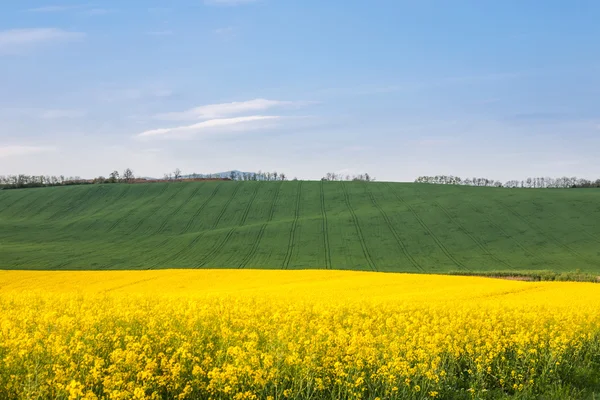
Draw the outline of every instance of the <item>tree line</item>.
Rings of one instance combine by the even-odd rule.
[[[460,177],[449,175],[438,175],[436,176],[421,176],[415,179],[415,183],[440,184],[453,185],[475,186],[509,188],[600,188],[600,179],[593,181],[575,177],[561,177],[557,178],[545,177],[539,177],[529,178],[522,180],[510,180],[503,183],[497,180],[473,177],[464,179]]]
[[[12,189],[13,188],[31,188],[35,187],[58,186],[85,184],[90,183],[86,180],[84,180],[77,176],[67,177],[63,175],[58,176],[42,175],[31,175],[20,174],[16,175],[0,175],[0,188]]]
[[[216,179],[240,181],[285,181],[289,179],[285,173],[275,171],[271,172],[262,172],[252,173],[232,171],[226,175],[220,174],[202,174],[194,173],[187,175],[183,175],[182,171],[178,168],[169,173],[165,173],[163,179],[148,179],[135,176],[133,171],[129,168],[120,173],[116,170],[107,175],[109,177],[101,176],[91,179],[83,179],[78,176],[71,177],[42,175],[24,175],[26,174],[0,176],[0,189],[12,189],[60,186],[98,184],[133,183],[174,181],[189,181],[211,179]]]
[[[367,173],[355,175],[343,174],[339,174],[328,172],[320,181],[356,181],[371,182],[376,181],[374,177]]]
[[[235,181],[284,181],[288,180],[288,176],[284,173],[275,171],[271,172],[264,172],[260,171],[256,172],[247,172],[231,171],[227,174],[203,174],[193,173],[185,176],[185,178],[190,179],[227,179]],[[174,173],[170,174],[165,174],[165,179],[170,179],[177,180],[178,173]],[[181,171],[177,170],[175,172],[179,171],[179,176],[181,179]],[[297,178],[293,178],[293,180],[297,180]]]

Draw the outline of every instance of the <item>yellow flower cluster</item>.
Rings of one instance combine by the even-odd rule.
[[[307,399],[323,398],[374,399],[485,398],[486,393],[535,393],[562,380],[565,367],[599,355],[600,319],[600,290],[596,284],[574,283],[527,283],[478,278],[323,271],[159,271],[130,272],[5,272],[0,273],[0,399],[74,399]]]

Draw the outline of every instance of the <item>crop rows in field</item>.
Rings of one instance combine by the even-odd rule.
[[[277,269],[340,269],[419,272],[513,270],[600,271],[600,206],[600,190],[520,190],[385,183],[295,182],[211,182],[101,185],[0,191],[0,269],[256,268]]]

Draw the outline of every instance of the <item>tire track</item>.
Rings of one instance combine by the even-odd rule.
[[[242,261],[238,267],[240,269],[245,268],[248,262],[253,258],[259,247],[266,228],[273,218],[275,208],[283,182],[281,182],[278,186],[274,195],[273,199],[271,203],[269,214],[267,220],[261,227],[258,234],[256,239],[250,251]]]
[[[249,214],[251,207],[253,204],[257,196],[260,186],[256,184],[256,187],[254,191],[250,201],[244,211],[241,222],[240,222],[239,226],[244,226],[246,222],[246,220]]]
[[[116,220],[109,228],[106,233],[108,233],[112,232],[120,223],[126,219],[131,215],[130,212],[134,210],[142,208],[146,205],[155,200],[151,197],[145,201],[126,210],[121,217]],[[150,185],[147,185],[145,189],[139,196],[142,197],[146,196],[147,192],[149,191]],[[160,192],[163,194],[164,190]]]
[[[171,196],[168,197],[164,203],[158,205],[149,213],[143,218],[139,219],[137,223],[135,224],[133,229],[130,233],[130,234],[136,232],[143,224],[144,223],[151,218],[160,210],[163,205],[164,204],[169,202],[173,199],[183,190],[185,186],[184,185],[180,185]],[[168,185],[165,185],[165,188],[168,188]]]
[[[63,200],[63,199],[68,197],[70,193],[67,192],[69,191],[66,191],[59,196],[53,199],[49,199],[51,200],[45,204],[45,206],[40,208],[29,216],[28,215],[28,219],[36,217],[40,215],[48,209],[54,204]]]
[[[203,236],[204,236],[205,232],[202,232],[196,236],[190,243],[176,253],[169,257],[168,259],[176,259],[180,257],[183,253],[192,248],[198,243]]]
[[[30,191],[29,196],[33,197],[33,199],[27,203],[23,203],[19,205],[19,209],[16,211],[20,214],[24,211],[26,211],[31,207],[37,202],[41,200],[43,200],[43,196],[39,196],[40,192],[31,192]],[[19,214],[18,218],[23,218],[23,216]],[[29,215],[25,217],[28,219],[31,217]],[[35,190],[33,189],[24,189],[27,190]]]
[[[86,213],[78,218],[72,221],[63,227],[62,229],[67,230],[71,229],[71,228],[79,222],[86,219],[88,219],[94,214],[92,211],[91,215]],[[99,194],[98,198],[99,197],[103,197],[106,193],[106,191],[102,190],[103,188],[99,186],[96,194]],[[84,199],[86,199],[90,196],[86,196],[85,198],[80,201],[80,203],[84,203]],[[98,204],[96,203],[92,203],[96,205]]]
[[[224,182],[220,182],[220,183],[216,185],[212,192],[203,203],[196,211],[193,216],[189,219],[182,233],[183,234],[188,233],[191,228],[195,219],[198,217],[207,205],[215,196]]]
[[[78,198],[73,198],[73,202],[72,200],[66,207],[68,208],[57,211],[54,214],[47,219],[50,221],[52,221],[56,219],[60,216],[66,214],[67,214],[77,206],[78,202],[82,201],[81,197]],[[122,198],[124,195],[129,189],[129,187],[121,193],[119,194],[118,199]],[[84,198],[88,197],[91,190],[89,190],[84,194],[83,198]]]
[[[213,224],[211,229],[216,229],[227,209],[239,190],[240,186],[241,188],[241,183],[237,183],[235,188],[223,207],[220,212]]]
[[[169,236],[162,241],[162,242],[155,246],[155,250],[160,251],[162,255],[163,253],[164,255],[164,251],[162,251],[162,247],[164,247],[170,240]],[[160,268],[163,262],[162,261],[158,261],[151,264],[148,265],[150,265],[150,269]]]
[[[422,272],[426,272],[424,268],[416,261],[408,251],[404,243],[400,238],[389,217],[377,202],[373,194],[366,183],[365,186],[365,190],[368,194],[373,204],[379,211],[393,235],[398,245],[401,249],[403,253],[409,260],[413,266],[413,267]]]
[[[573,255],[583,261],[589,262],[594,265],[598,265],[598,261],[593,261],[589,260],[578,252],[567,245],[561,242],[555,238],[544,233],[543,229],[542,229],[534,223],[530,221],[525,217],[520,214],[499,200],[493,198],[494,202],[495,202],[515,216],[535,231],[541,236],[545,238],[550,240],[560,247],[566,250]]]
[[[452,255],[442,242],[439,239],[431,230],[420,217],[418,214],[410,204],[400,196],[391,188],[389,183],[386,183],[386,186],[394,196],[408,208],[426,232],[430,235],[437,245],[448,258],[458,267],[461,269],[471,270],[466,267]]]
[[[341,184],[345,199],[346,204],[349,211],[352,217],[354,224],[363,252],[365,258],[370,267],[374,271],[378,271],[376,266],[369,251],[361,228],[358,219],[354,210],[352,207],[351,203],[347,189],[346,183],[342,182]]]
[[[528,255],[531,257],[541,257],[533,253],[522,245],[518,240],[514,239],[514,237],[510,235],[499,225],[493,222],[493,220],[489,217],[487,213],[481,211],[475,207],[471,200],[467,200],[471,209],[476,213],[479,213],[484,215],[490,225],[503,234],[507,238],[511,240],[515,245],[521,249]]]
[[[330,269],[332,268],[330,248],[329,244],[328,231],[328,225],[327,216],[325,208],[324,182],[325,181],[321,181],[321,187],[320,196],[322,219],[322,228],[324,244],[326,269]]]
[[[492,254],[489,249],[474,236],[458,221],[452,216],[448,210],[441,205],[437,200],[432,203],[437,207],[444,212],[444,213],[457,228],[466,235],[479,247],[483,254],[488,256],[494,260],[494,261],[503,265],[509,269],[514,269],[514,267]]]
[[[600,239],[596,236],[583,228],[581,226],[577,226],[577,230],[583,233],[598,243],[600,243]],[[573,226],[574,226],[569,220],[554,213],[555,212],[549,211],[546,207],[546,212],[555,219],[565,221],[568,225]],[[544,204],[537,203],[534,201],[532,201],[532,204],[544,208]]]
[[[163,233],[166,227],[170,220],[190,202],[197,194],[204,185],[206,183],[202,183],[196,187],[184,202],[183,202],[177,207],[164,219],[159,228],[156,232],[157,235]]]
[[[145,205],[153,202],[157,199],[156,198],[160,196],[167,191],[168,187],[169,186],[165,184],[160,191],[160,192],[155,195],[151,196],[144,204]],[[85,231],[90,230],[96,221],[92,221],[86,228]],[[135,210],[142,208],[140,207],[136,207]],[[90,217],[93,217],[97,214],[94,214]],[[126,216],[131,216],[133,213],[128,215]]]
[[[26,191],[30,189],[19,189],[23,191],[23,195],[19,197],[15,200],[10,203],[6,206],[4,206],[2,211],[4,212],[6,211],[14,205],[21,201],[23,199],[30,194]]]
[[[291,260],[292,255],[295,244],[295,233],[297,226],[299,216],[301,197],[302,181],[299,181],[297,192],[294,217],[291,228],[290,233],[288,245],[288,249],[282,267],[284,269],[289,269],[289,264]]]
[[[242,215],[242,218],[239,225],[232,228],[228,231],[224,238],[213,247],[209,253],[205,255],[201,262],[195,268],[201,268],[213,259],[217,254],[222,249],[232,236],[237,229],[239,227],[243,226],[248,215],[251,207],[257,194],[260,184],[256,184],[255,190],[251,199],[248,203]],[[222,215],[231,202],[237,191],[241,185],[239,183],[234,192],[226,205],[223,209]],[[215,225],[216,226],[220,220],[220,217]]]

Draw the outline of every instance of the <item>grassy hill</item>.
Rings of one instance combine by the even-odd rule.
[[[600,272],[600,190],[526,190],[388,183],[330,182],[202,182],[198,183],[174,183],[99,185],[0,191],[0,269],[135,269],[158,268],[254,268],[287,269],[319,268],[419,272],[510,270],[538,270]]]

